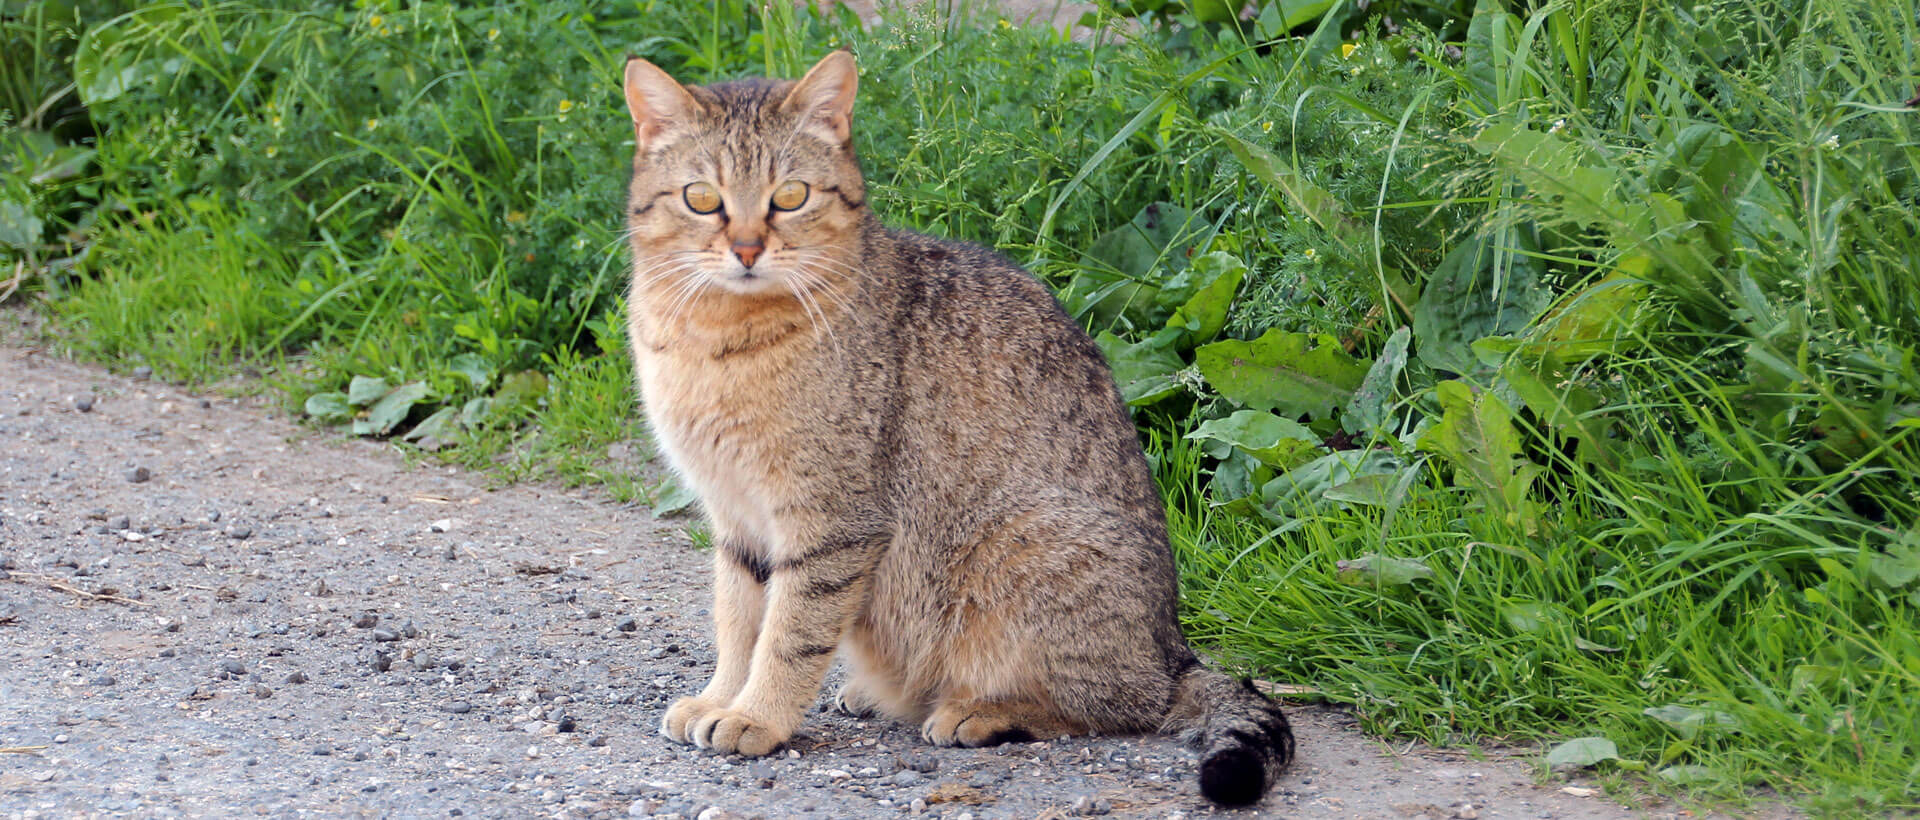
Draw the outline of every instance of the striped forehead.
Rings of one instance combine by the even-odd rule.
[[[709,86],[705,89],[714,97],[716,118],[702,137],[698,160],[704,170],[725,184],[774,180],[785,171],[786,150],[791,145],[785,138],[796,124],[778,108],[792,83],[761,79],[752,79]]]

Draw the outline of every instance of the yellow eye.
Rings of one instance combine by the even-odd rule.
[[[800,207],[807,201],[809,194],[809,187],[806,183],[795,180],[790,180],[780,184],[775,190],[771,199],[771,204],[774,209],[788,211],[794,210]]]
[[[696,182],[686,186],[683,191],[683,198],[688,207],[695,212],[701,214],[709,214],[719,210],[722,204],[720,196],[713,185],[701,182]]]

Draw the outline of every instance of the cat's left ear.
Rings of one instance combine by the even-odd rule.
[[[783,107],[806,118],[807,125],[814,128],[819,135],[842,145],[851,143],[851,113],[857,89],[857,69],[852,53],[843,49],[831,53],[812,68],[795,85],[782,103]]]

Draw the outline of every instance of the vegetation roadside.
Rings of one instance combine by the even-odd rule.
[[[1251,3],[1241,17],[1202,3],[1131,3],[1130,37],[1094,48],[1045,30],[899,14],[867,31],[847,12],[661,1],[474,9],[446,3],[309,5],[39,3],[5,7],[0,243],[11,262],[0,289],[40,303],[74,354],[193,383],[253,367],[312,419],[513,477],[558,477],[670,510],[688,499],[612,464],[637,433],[618,313],[624,262],[615,215],[627,163],[614,80],[623,55],[636,52],[694,81],[798,72],[828,47],[854,46],[864,71],[859,139],[879,209],[897,224],[994,245],[1046,277],[1113,359],[1165,488],[1186,580],[1188,630],[1223,659],[1356,707],[1370,729],[1448,743],[1497,738],[1548,740],[1554,763],[1592,768],[1617,786],[1730,802],[1775,790],[1826,814],[1920,809],[1920,634],[1919,429],[1920,157],[1909,100],[1919,79],[1913,0],[1712,0],[1686,7],[1621,0]]]

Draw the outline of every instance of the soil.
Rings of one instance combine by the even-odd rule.
[[[1126,817],[1596,818],[1691,815],[1667,803],[1612,799],[1589,784],[1539,778],[1533,758],[1432,749],[1365,736],[1344,709],[1304,704],[1291,708],[1301,757],[1260,807],[1219,813],[1196,794],[1194,754],[1165,737],[1084,737],[970,750],[928,748],[913,728],[816,710],[786,753],[761,761],[711,755],[666,741],[655,728],[664,705],[702,685],[711,669],[705,554],[690,545],[681,520],[661,520],[583,492],[533,485],[496,487],[485,477],[411,459],[386,443],[348,439],[275,417],[271,401],[207,394],[69,363],[17,342],[0,347],[0,816],[148,816],[813,817],[1027,818],[1101,814]],[[25,314],[3,311],[0,320],[19,338]]]

